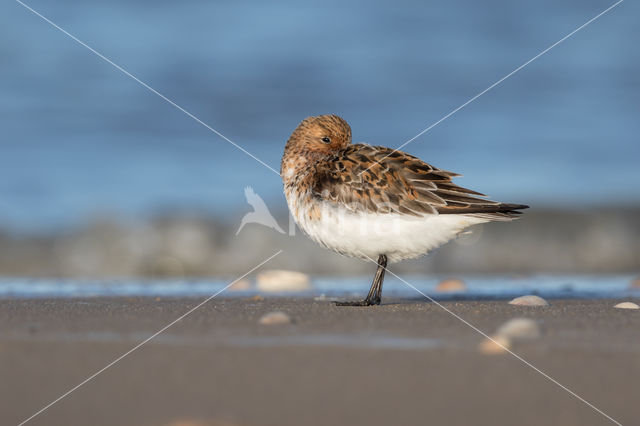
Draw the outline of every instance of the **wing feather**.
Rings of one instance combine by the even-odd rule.
[[[452,182],[452,178],[461,175],[434,167],[411,155],[384,147],[361,144],[354,144],[328,159],[319,162],[316,167],[312,193],[317,198],[342,205],[353,211],[362,211],[378,213],[397,213],[421,216],[428,214],[468,214],[489,216],[493,219],[506,219],[518,214],[518,210],[528,206],[500,203],[486,199],[484,194],[461,187]]]

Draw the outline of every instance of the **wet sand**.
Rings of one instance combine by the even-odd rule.
[[[263,300],[217,297],[29,422],[33,425],[329,425],[445,424],[450,425],[552,424],[573,425],[605,425],[614,423],[508,353],[489,355],[478,352],[482,336],[438,306],[423,300],[384,300],[384,306],[369,308],[334,307],[329,301],[268,297]],[[17,424],[185,312],[204,299],[98,298],[74,299],[0,300],[0,425]],[[640,311],[613,309],[618,300],[550,300],[550,307],[518,307],[499,301],[446,301],[443,305],[488,334],[511,317],[535,318],[543,330],[540,338],[515,342],[512,350],[622,424],[637,424],[640,417]],[[286,312],[294,323],[267,327],[257,323],[262,314],[277,310]]]

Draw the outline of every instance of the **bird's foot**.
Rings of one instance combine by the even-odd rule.
[[[375,298],[377,299],[366,299],[358,301],[336,301],[334,302],[336,306],[367,306],[378,305],[382,302],[380,298]]]

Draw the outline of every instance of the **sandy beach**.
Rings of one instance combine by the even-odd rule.
[[[178,1],[15,1],[2,7],[0,189],[0,426],[440,426],[640,425],[640,106],[639,1],[420,2]],[[370,307],[335,306],[335,301],[365,299]],[[524,296],[530,305],[509,303]]]
[[[291,298],[219,298],[211,301],[29,422],[33,425],[357,425],[419,424],[478,425],[521,424],[605,425],[613,422],[508,353],[486,354],[477,349],[483,337],[437,305],[423,300],[385,300],[382,306],[370,308],[338,308],[328,301]],[[0,425],[16,425],[204,299],[95,298],[91,299],[33,299],[0,301],[0,401]],[[447,308],[488,334],[515,316],[535,319],[543,332],[539,338],[515,341],[512,350],[622,424],[636,424],[640,411],[636,402],[640,369],[640,311],[612,308],[620,300],[551,300],[548,307],[511,306],[505,301],[443,301]],[[260,325],[259,318],[270,311],[285,311],[293,323],[280,325]]]

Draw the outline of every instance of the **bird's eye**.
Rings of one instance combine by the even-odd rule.
[[[331,141],[329,137],[324,137],[320,140],[323,140],[321,141],[328,144],[332,142]]]

